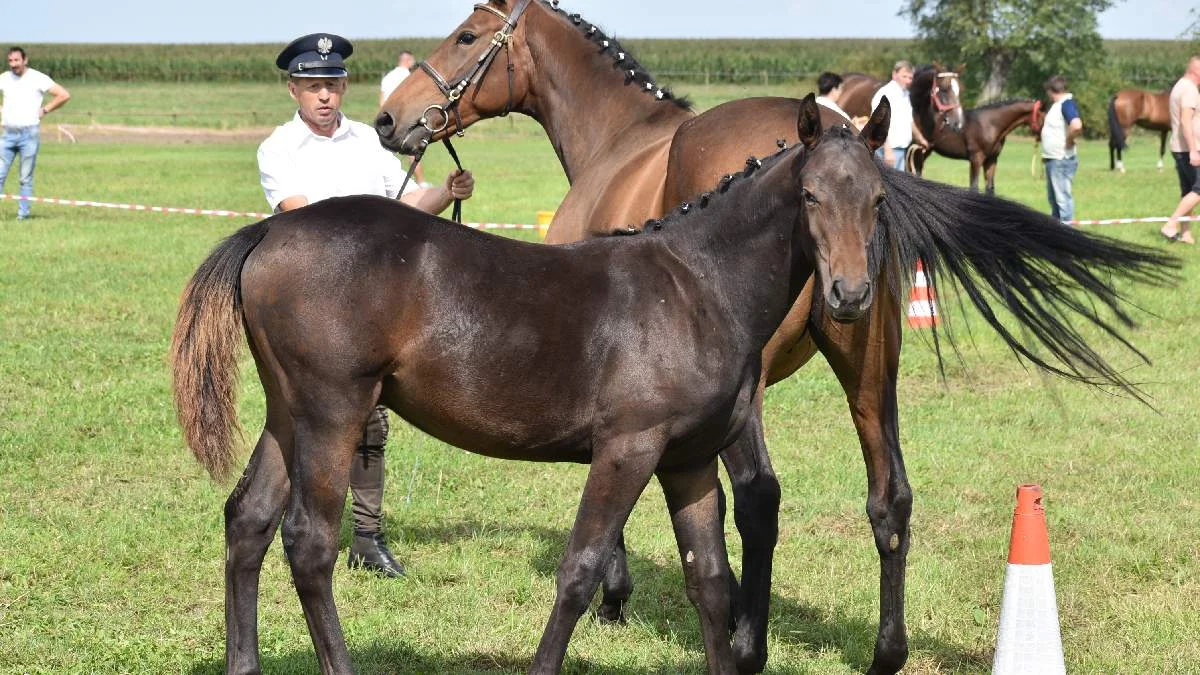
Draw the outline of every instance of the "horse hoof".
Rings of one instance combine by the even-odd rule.
[[[612,605],[603,603],[597,607],[595,615],[598,622],[605,624],[618,625],[622,626],[626,625],[627,620],[623,613],[621,604]]]

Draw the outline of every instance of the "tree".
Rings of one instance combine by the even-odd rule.
[[[898,14],[912,19],[925,52],[943,61],[983,66],[968,68],[968,81],[973,91],[981,91],[979,101],[994,100],[1007,90],[1010,83],[1025,94],[1040,94],[1042,83],[1047,76],[1058,73],[1073,77],[1081,75],[1105,59],[1102,40],[1097,30],[1097,15],[1112,5],[1114,0],[907,0]]]

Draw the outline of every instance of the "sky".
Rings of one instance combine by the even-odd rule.
[[[288,0],[209,0],[170,3],[159,0],[123,0],[114,4],[92,0],[4,0],[0,12],[0,43],[96,42],[123,43],[285,42],[310,32],[333,32],[349,38],[444,37],[465,18],[476,0]],[[847,4],[814,0],[760,0],[737,3],[714,0],[563,0],[561,7],[581,15],[619,37],[912,37],[910,22],[897,16],[902,0],[854,0],[852,18],[846,18]],[[1188,10],[1200,6],[1197,0],[1120,0],[1099,18],[1100,34],[1106,38],[1177,39],[1188,23]]]

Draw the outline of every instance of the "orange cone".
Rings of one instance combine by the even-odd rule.
[[[1017,506],[1014,514],[997,641],[992,671],[993,675],[1028,674],[1066,674],[1054,589],[1047,528],[1041,487],[1037,485],[1020,485],[1017,490]]]
[[[909,326],[913,328],[929,328],[940,324],[940,315],[937,308],[935,294],[929,285],[920,260],[918,260],[914,280],[914,284],[910,294],[910,302],[907,312],[907,321]]]

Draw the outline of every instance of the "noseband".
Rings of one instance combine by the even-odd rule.
[[[961,107],[961,103],[957,103],[958,91],[957,82],[958,78],[958,74],[954,72],[940,72],[935,75],[931,92],[931,101],[938,112],[947,112]],[[940,100],[938,95],[942,90],[938,83],[939,79],[948,78],[953,80],[950,91],[955,94],[956,104],[943,104]]]

